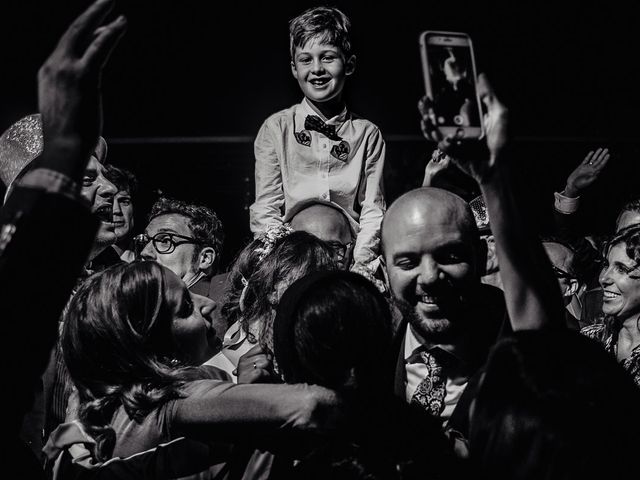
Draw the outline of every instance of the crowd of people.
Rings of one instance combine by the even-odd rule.
[[[101,74],[127,25],[124,16],[112,17],[113,0],[97,0],[72,23],[38,73],[38,113],[18,120],[0,138],[0,173],[8,191],[0,215],[0,296],[8,339],[28,355],[5,355],[11,391],[9,446],[4,467],[19,478],[404,479],[560,479],[628,477],[633,474],[640,436],[640,196],[623,207],[608,239],[585,236],[574,226],[581,193],[596,181],[611,156],[604,147],[588,153],[555,197],[555,232],[544,237],[526,220],[531,206],[523,200],[512,146],[509,113],[483,74],[476,83],[483,106],[486,135],[478,141],[439,136],[428,101],[418,104],[425,136],[438,141],[420,187],[406,192],[387,207],[381,179],[386,150],[380,129],[347,109],[342,91],[357,62],[349,40],[350,20],[334,7],[313,7],[290,21],[291,70],[305,96],[301,103],[268,117],[255,139],[256,196],[250,212],[254,240],[242,247],[228,272],[219,268],[225,232],[213,206],[162,197],[153,205],[144,228],[134,224],[138,183],[132,172],[108,164],[108,143],[101,135]],[[480,194],[470,202],[437,182],[440,173],[457,168],[474,180]],[[36,268],[41,273],[36,283],[29,277]]]

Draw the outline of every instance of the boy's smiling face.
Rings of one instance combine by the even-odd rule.
[[[291,63],[292,73],[297,80],[306,98],[315,103],[323,103],[335,100],[340,101],[346,77],[355,71],[355,55],[346,60],[341,48],[321,42],[317,38],[313,38],[302,47],[296,47],[294,57]]]

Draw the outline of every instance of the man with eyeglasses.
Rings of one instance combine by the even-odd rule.
[[[222,224],[214,212],[205,206],[185,203],[184,201],[162,197],[152,206],[148,224],[143,235],[136,237],[136,248],[144,260],[153,260],[168,268],[181,278],[192,292],[211,298],[213,294],[211,278],[219,262],[224,236]]]
[[[353,248],[358,226],[346,212],[337,204],[313,200],[301,205],[290,213],[286,219],[294,230],[311,233],[327,243],[332,250],[334,259],[343,270],[348,270],[351,264]]]

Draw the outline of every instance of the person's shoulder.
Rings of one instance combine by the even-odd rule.
[[[581,334],[589,338],[600,342],[604,341],[609,332],[606,324],[602,323],[597,323],[583,327],[580,331]]]

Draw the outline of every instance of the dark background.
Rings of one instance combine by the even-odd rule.
[[[387,142],[385,185],[389,202],[406,190],[421,183],[423,169],[433,146],[421,139],[416,104],[423,91],[417,35],[425,29],[469,32],[474,41],[478,70],[486,72],[512,114],[519,162],[527,179],[526,194],[542,207],[535,221],[547,227],[553,189],[562,189],[566,176],[590,149],[601,145],[610,147],[614,155],[598,183],[586,193],[583,204],[591,231],[607,233],[622,202],[640,194],[638,116],[640,76],[636,11],[621,2],[604,2],[598,6],[512,2],[508,4],[480,2],[337,2],[331,3],[343,9],[352,20],[357,69],[347,84],[346,99],[351,109],[379,125]],[[142,184],[138,225],[142,227],[145,211],[158,189],[173,196],[210,205],[217,211],[227,229],[226,263],[248,235],[248,209],[253,197],[253,138],[266,116],[301,100],[301,93],[290,73],[287,21],[316,2],[222,2],[183,0],[119,0],[117,10],[128,15],[129,29],[113,56],[104,77],[104,133],[110,145],[110,160],[137,173]],[[90,2],[86,1],[2,1],[0,16],[2,55],[0,82],[0,132],[17,119],[36,110],[36,72],[70,21]]]

